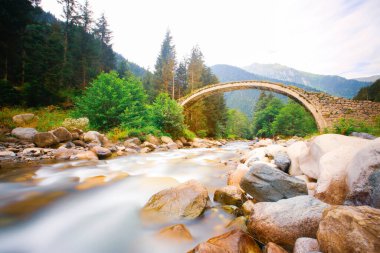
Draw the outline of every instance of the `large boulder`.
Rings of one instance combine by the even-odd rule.
[[[12,117],[12,119],[16,126],[25,126],[35,122],[38,120],[38,117],[36,116],[32,113],[26,113],[24,114],[19,114]]]
[[[51,131],[51,132],[58,138],[59,142],[64,142],[71,141],[73,138],[72,134],[64,127],[60,127]]]
[[[325,202],[330,204],[334,204],[338,205],[343,203],[345,199],[347,190],[346,184],[347,166],[357,152],[357,148],[353,146],[342,146],[327,153],[320,158],[319,165],[320,174],[317,183],[315,191],[315,197]]]
[[[249,152],[245,155],[246,159],[244,164],[249,167],[251,167],[253,164],[254,163],[258,161],[265,162],[270,160],[267,157],[267,149],[263,147],[260,148],[257,148]]]
[[[153,195],[142,209],[142,217],[145,219],[150,219],[154,221],[165,221],[182,218],[189,219],[194,219],[201,215],[208,205],[209,198],[207,190],[202,184],[194,180],[190,180],[175,187],[163,190]]]
[[[33,128],[28,128],[18,127],[14,129],[13,129],[11,133],[14,136],[19,139],[30,141],[33,141],[34,136],[39,132],[37,130]]]
[[[356,137],[362,138],[365,139],[372,140],[376,139],[376,137],[370,134],[361,132],[353,132],[349,135]]]
[[[281,199],[291,198],[300,195],[305,195],[308,193],[306,184],[303,180],[290,176],[278,169],[274,168],[270,164],[264,163],[256,162],[245,175],[241,180],[240,185],[242,189],[253,197],[258,201],[277,201]]]
[[[246,233],[240,230],[233,230],[219,236],[214,237],[210,239],[206,242],[203,242],[198,245],[192,250],[187,253],[262,253],[259,247],[252,237]]]
[[[353,137],[346,136],[335,134],[326,134],[315,137],[310,144],[309,148],[299,159],[300,168],[303,173],[309,177],[316,179],[318,179],[320,172],[319,165],[319,161],[322,156],[327,153],[333,150],[343,146],[351,146],[359,148],[367,144],[369,140]]]
[[[376,253],[380,252],[380,210],[366,206],[353,207],[347,206],[332,206],[324,211],[322,220],[320,223],[317,238],[322,252],[329,253],[365,252],[368,253]]]
[[[301,141],[297,141],[289,146],[287,149],[287,153],[291,161],[290,167],[289,170],[289,174],[293,176],[301,175],[303,174],[300,168],[299,161],[299,157],[303,156],[306,151],[307,153],[308,148],[307,144],[305,142]]]
[[[319,245],[317,240],[313,238],[311,238],[301,237],[303,238],[299,238],[296,240],[294,248],[293,253],[306,253],[318,251],[320,250]]]
[[[375,140],[360,150],[351,161],[347,168],[347,178],[346,178],[348,190],[346,198],[346,204],[357,205],[369,205],[380,209],[380,141]]]
[[[214,194],[214,201],[227,205],[242,206],[242,205],[246,199],[242,191],[238,187],[234,186],[225,186],[225,187],[217,189]]]
[[[58,138],[53,134],[50,132],[39,132],[41,133],[36,133],[33,139],[33,142],[39,147],[48,147],[53,146],[58,144],[59,142]]]
[[[254,209],[248,221],[248,229],[255,238],[264,243],[273,242],[283,247],[288,250],[292,249],[297,239],[301,237],[305,237],[316,238],[316,235],[323,212],[329,205],[319,200],[307,195],[283,200],[276,202],[262,202],[254,204]]]

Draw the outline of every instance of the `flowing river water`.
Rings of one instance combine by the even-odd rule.
[[[239,159],[239,152],[248,148],[249,142],[232,142],[220,148],[202,149],[188,149],[133,155],[95,162],[83,161],[75,161],[37,166],[33,168],[20,168],[4,174],[0,178],[0,253],[117,253],[186,252],[201,242],[227,231],[226,226],[234,217],[214,203],[202,216],[194,220],[181,220],[188,228],[194,238],[192,242],[179,242],[156,237],[158,230],[175,223],[156,224],[141,220],[140,210],[152,195],[159,191],[192,179],[200,181],[208,190],[211,201],[215,189],[226,185],[226,173],[230,169],[228,161]]]

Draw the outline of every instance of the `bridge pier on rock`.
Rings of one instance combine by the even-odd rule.
[[[359,120],[368,123],[374,122],[375,118],[380,115],[380,103],[368,101],[359,101],[332,96],[325,93],[311,92],[306,91],[297,87],[264,81],[241,81],[237,82],[221,83],[203,87],[194,91],[190,94],[178,100],[178,103],[186,109],[188,107],[200,100],[211,95],[223,92],[246,89],[256,89],[275,92],[276,93],[282,94],[294,100],[304,106],[307,111],[309,111],[314,118],[320,132],[327,128],[332,127],[337,120],[341,118],[347,118]]]

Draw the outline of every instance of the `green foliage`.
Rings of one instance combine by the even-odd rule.
[[[380,79],[376,81],[371,85],[366,87],[361,88],[358,93],[354,98],[356,100],[368,100],[378,102],[380,102]]]
[[[194,140],[192,139],[196,138],[195,132],[194,134],[191,130],[187,129],[185,129],[183,132],[183,137],[188,140]]]
[[[243,113],[237,110],[233,109],[229,109],[227,115],[227,121],[226,134],[228,138],[232,139],[236,139],[241,138],[248,139],[252,138],[251,127],[250,121],[249,120],[247,116]]]
[[[297,135],[298,136],[306,136],[312,134],[317,131],[317,127],[313,118],[302,106],[295,102],[291,101],[285,104],[280,100],[272,95],[268,95],[263,92],[260,96],[255,108],[252,126],[253,126],[253,132],[254,136],[269,137],[276,135],[289,136]]]
[[[207,133],[208,134],[207,130],[201,130],[197,131],[197,136],[201,137],[199,138],[203,138],[207,137]]]
[[[27,108],[15,107],[11,108],[5,107],[0,108],[0,127],[10,128],[14,128],[16,127],[12,121],[12,117],[18,114],[29,113],[33,113],[38,117],[38,121],[31,123],[33,124],[26,127],[33,127],[42,132],[46,132],[61,126],[64,120],[69,117],[70,111],[52,108],[48,107],[44,108]]]
[[[183,109],[175,100],[171,99],[167,93],[160,93],[156,98],[150,109],[151,109],[151,118],[154,126],[155,126],[162,131],[170,134],[175,138],[181,137],[185,128],[184,122]]]
[[[333,127],[334,133],[345,135],[349,135],[353,132],[370,132],[370,127],[363,122],[360,122],[356,120],[352,119],[340,118],[334,125]]]
[[[159,137],[163,135],[162,131],[154,126],[149,125],[141,128],[137,128],[127,129],[128,137],[136,137],[143,141],[145,141],[147,135],[151,134],[151,135]]]
[[[273,136],[272,125],[276,117],[279,113],[281,109],[284,106],[280,99],[275,98],[271,95],[267,95],[263,92],[260,96],[255,108],[253,120],[253,134],[256,136],[265,137],[269,137]]]
[[[107,130],[119,126],[122,122],[124,127],[141,127],[145,121],[146,113],[146,108],[145,101],[146,97],[141,84],[136,78],[123,79],[119,78],[117,72],[111,72],[109,73],[101,73],[89,86],[84,92],[83,96],[76,99],[76,116],[83,116],[89,118],[91,127],[98,129],[102,129]]]
[[[317,127],[313,118],[305,109],[304,107],[293,101],[291,101],[283,107],[279,112],[274,121],[272,125],[272,130],[273,134],[277,135],[292,136],[296,135],[297,136],[303,137],[318,131]]]

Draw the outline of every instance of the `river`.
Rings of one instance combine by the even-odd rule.
[[[2,175],[0,185],[0,253],[146,253],[156,252],[160,253],[185,252],[191,249],[199,243],[227,231],[226,226],[234,217],[214,203],[200,218],[191,221],[186,220],[180,221],[187,226],[195,239],[190,242],[181,242],[159,239],[156,235],[159,230],[171,224],[157,224],[141,221],[140,210],[151,196],[158,191],[195,178],[207,187],[211,200],[215,189],[226,185],[226,172],[231,169],[228,162],[239,158],[239,152],[248,148],[248,142],[232,142],[220,148],[202,149],[182,149],[172,151],[133,155],[95,162],[79,161],[42,165],[31,168],[21,168]]]

